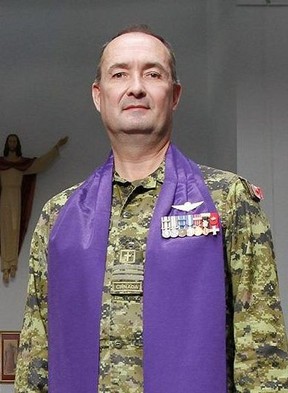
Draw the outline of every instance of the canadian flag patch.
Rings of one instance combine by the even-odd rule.
[[[262,200],[264,199],[264,195],[262,189],[258,186],[253,185],[255,184],[251,184],[251,189],[256,198],[260,199],[258,200]]]

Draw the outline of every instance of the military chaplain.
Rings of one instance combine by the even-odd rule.
[[[270,230],[264,214],[260,208],[258,194],[249,183],[235,174],[196,164],[180,152],[171,142],[173,114],[179,103],[181,86],[177,78],[174,54],[169,44],[145,25],[130,27],[121,32],[103,47],[92,92],[93,99],[110,139],[112,151],[106,162],[83,183],[66,190],[50,200],[45,206],[32,240],[28,294],[18,360],[15,389],[17,393],[163,393],[288,392],[288,372],[287,341],[279,298],[277,276]]]

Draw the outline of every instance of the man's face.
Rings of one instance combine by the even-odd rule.
[[[103,54],[101,70],[101,82],[93,84],[92,93],[96,108],[101,114],[102,120],[110,135],[122,133],[131,134],[142,134],[157,133],[161,135],[169,136],[172,128],[172,115],[179,101],[181,89],[180,85],[172,82],[168,49],[155,37],[142,33],[128,33],[116,38],[108,44]]]
[[[9,151],[14,152],[16,151],[17,145],[18,144],[17,139],[15,136],[9,136],[8,141],[8,145]]]

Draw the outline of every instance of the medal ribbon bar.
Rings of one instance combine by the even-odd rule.
[[[220,222],[218,213],[214,212],[212,213],[208,213],[179,215],[175,216],[167,216],[161,217],[161,229],[162,237],[165,238],[190,237],[195,236],[207,235],[211,234],[215,236],[219,232],[220,228],[219,223]]]

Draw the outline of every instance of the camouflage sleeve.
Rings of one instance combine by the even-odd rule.
[[[60,193],[47,202],[44,207],[32,238],[29,266],[29,277],[27,299],[24,315],[24,319],[20,339],[19,354],[18,352],[15,382],[15,393],[43,393],[48,392],[48,348],[47,315],[48,310],[47,303],[47,246],[50,232],[58,216],[60,210],[67,200],[79,185],[78,184]]]
[[[42,213],[33,235],[29,265],[29,276],[27,300],[24,315],[24,320],[20,340],[19,353],[18,353],[15,383],[15,393],[24,393],[48,392],[48,379],[47,375],[48,371],[47,330],[47,301],[46,262],[47,226],[48,215],[46,206]]]
[[[226,202],[226,239],[228,263],[232,280],[234,307],[234,336],[235,348],[234,371],[234,380],[236,392],[248,393],[273,392],[288,392],[288,367],[287,340],[279,296],[278,282],[270,228],[266,218],[258,202],[252,194],[249,184],[242,179],[238,179],[230,189]]]

